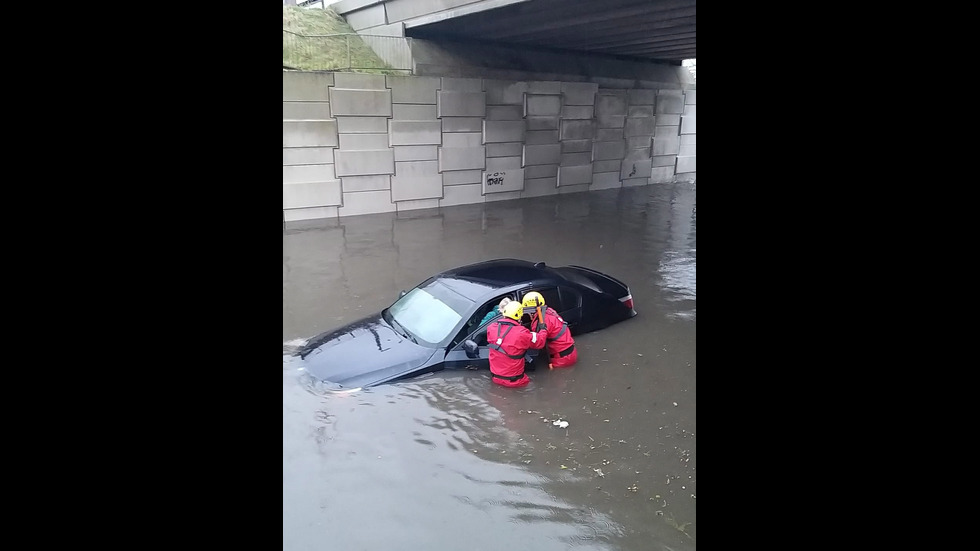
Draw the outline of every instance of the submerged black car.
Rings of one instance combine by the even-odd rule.
[[[433,276],[401,296],[394,304],[378,313],[336,330],[323,333],[311,339],[293,354],[301,358],[304,369],[332,391],[349,391],[451,368],[489,369],[489,353],[483,319],[505,297],[520,301],[527,292],[536,291],[543,295],[548,306],[560,313],[575,336],[607,327],[636,315],[630,290],[626,284],[608,275],[580,266],[549,267],[544,264],[512,259],[498,259],[456,268]]]

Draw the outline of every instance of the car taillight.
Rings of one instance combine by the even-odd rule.
[[[630,294],[625,297],[620,299],[625,305],[625,306],[631,310],[634,310],[634,303],[632,295]]]

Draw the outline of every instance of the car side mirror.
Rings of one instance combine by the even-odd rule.
[[[399,295],[399,298],[406,296],[407,292],[403,290],[402,290]]]
[[[466,353],[468,358],[479,358],[479,351],[477,343],[474,341],[469,339],[464,342],[463,347]]]

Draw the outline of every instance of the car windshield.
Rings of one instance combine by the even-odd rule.
[[[393,304],[387,313],[412,336],[428,345],[437,345],[449,337],[458,323],[472,310],[474,303],[436,280],[412,290]]]

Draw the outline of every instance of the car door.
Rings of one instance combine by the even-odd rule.
[[[576,290],[567,286],[560,286],[559,291],[562,309],[559,313],[569,326],[571,328],[576,328],[581,321],[583,316],[582,295]]]
[[[496,308],[500,301],[506,296],[514,300],[514,296],[507,294],[495,298],[477,309],[473,317],[453,340],[447,353],[445,363],[446,368],[489,369],[489,351],[486,333],[487,326],[494,320],[482,325],[480,323],[487,312]],[[472,357],[467,353],[464,347],[467,340],[471,340],[477,343],[478,351],[476,356]]]

